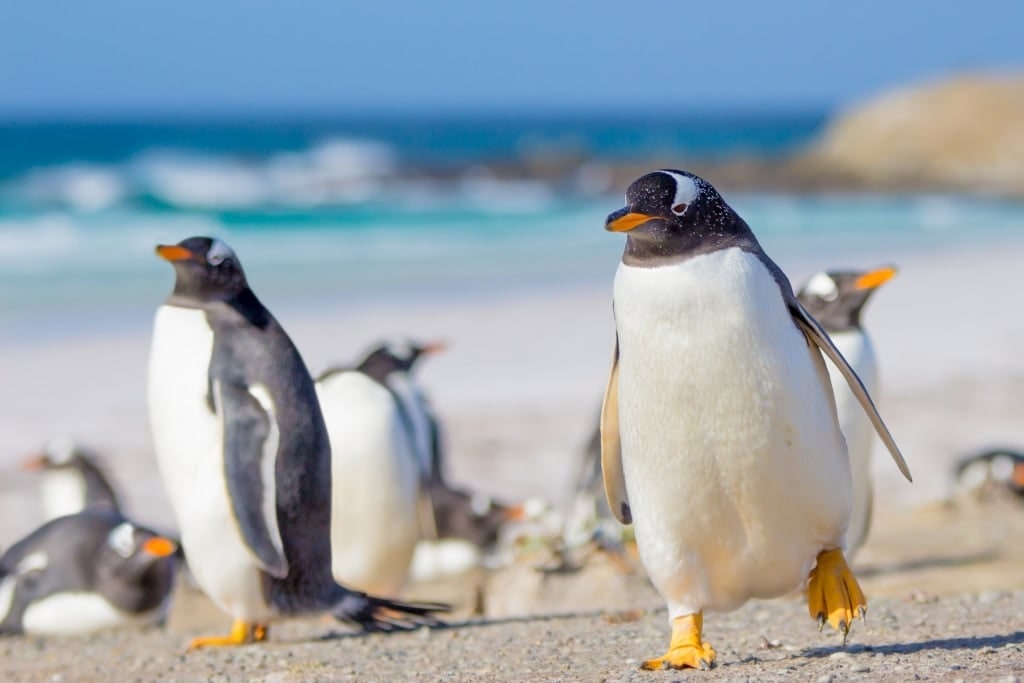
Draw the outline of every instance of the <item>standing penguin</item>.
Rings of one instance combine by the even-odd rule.
[[[684,171],[660,170],[641,177],[627,189],[626,207],[608,216],[606,230],[628,233],[624,253],[615,277],[613,300],[617,340],[602,413],[602,462],[608,504],[622,523],[633,523],[640,557],[654,585],[667,602],[673,635],[666,655],[645,661],[644,668],[706,668],[714,664],[716,653],[702,637],[703,610],[734,610],[749,599],[777,597],[806,585],[810,615],[822,625],[826,620],[846,636],[853,618],[867,609],[864,597],[842,554],[851,506],[850,467],[821,350],[838,365],[907,478],[906,465],[861,383],[818,324],[798,303],[784,274],[764,253],[751,230],[707,181]]]
[[[869,271],[835,271],[821,272],[812,276],[797,295],[798,300],[829,334],[830,338],[862,382],[869,394],[878,397],[878,373],[875,351],[861,321],[862,310],[872,293],[896,274],[894,267],[882,267]],[[873,494],[870,467],[874,433],[870,420],[850,390],[844,377],[832,362],[827,367],[837,406],[840,427],[846,441],[852,478],[853,504],[847,536],[846,554],[851,558],[865,541],[870,527]]]
[[[157,458],[195,580],[208,596],[235,620],[230,636],[195,638],[190,647],[233,645],[265,639],[269,622],[280,617],[326,610],[367,630],[390,630],[424,622],[439,605],[413,605],[373,597],[341,586],[331,576],[330,526],[331,484],[330,445],[311,376],[288,335],[250,289],[237,256],[224,242],[206,237],[192,237],[172,246],[157,246],[157,254],[174,264],[176,279],[173,292],[156,314],[149,370],[149,409]]]
[[[47,520],[78,512],[87,507],[99,506],[118,511],[120,507],[117,495],[101,469],[94,454],[78,445],[70,438],[62,437],[50,440],[40,453],[25,460],[22,466],[26,471],[39,471],[41,475],[40,489],[44,514]]]
[[[166,614],[178,560],[177,543],[129,521],[113,509],[91,508],[75,514],[63,516],[48,522],[7,550],[0,559],[0,633],[21,633],[35,635],[59,635],[87,633],[108,628],[157,622]]]
[[[428,432],[433,418],[424,411],[408,372],[424,348],[410,345],[406,354],[386,344],[373,349],[355,368],[332,368],[317,378],[316,389],[331,443],[333,480],[331,533],[333,574],[336,580],[364,591],[390,595],[398,593],[406,582],[417,543],[433,525],[425,488],[429,477],[430,445]],[[393,387],[397,382],[403,393]]]

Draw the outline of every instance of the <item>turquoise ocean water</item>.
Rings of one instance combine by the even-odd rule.
[[[622,240],[602,231],[604,215],[620,206],[623,189],[609,184],[608,165],[655,156],[684,160],[742,154],[777,155],[809,143],[825,123],[822,114],[692,117],[674,121],[547,119],[455,119],[375,121],[264,121],[257,123],[0,123],[0,337],[27,339],[76,326],[115,324],[127,315],[150,311],[170,287],[170,271],[152,255],[153,245],[199,234],[219,235],[235,247],[262,298],[302,305],[415,296],[453,295],[608,278],[617,260]],[[834,265],[875,265],[889,251],[960,243],[980,235],[1017,237],[1024,222],[1024,206],[1016,202],[939,195],[887,196],[828,195],[822,196],[737,194],[727,196],[779,261],[834,253]],[[543,172],[553,158],[562,163],[557,174]]]

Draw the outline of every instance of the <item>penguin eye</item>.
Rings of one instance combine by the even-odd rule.
[[[688,207],[687,203],[680,203],[671,207],[671,211],[677,216],[681,216],[685,212]]]

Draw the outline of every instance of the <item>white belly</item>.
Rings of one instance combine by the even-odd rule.
[[[151,426],[159,468],[178,523],[183,547],[196,582],[213,601],[234,618],[252,622],[265,622],[273,615],[263,596],[263,577],[254,557],[244,542],[232,511],[224,475],[222,425],[219,417],[210,412],[207,402],[209,365],[213,347],[213,334],[202,311],[165,305],[157,311],[150,361],[148,394]]]
[[[77,470],[67,467],[54,469],[44,472],[40,482],[41,494],[45,519],[49,520],[79,512],[86,506],[86,486],[84,478]]]
[[[875,438],[873,427],[863,408],[853,395],[846,381],[832,363],[827,362],[829,375],[835,395],[840,426],[846,440],[852,478],[853,504],[847,536],[848,558],[865,542],[871,512],[872,487],[871,472],[871,453]],[[876,356],[870,340],[860,331],[851,331],[832,335],[832,340],[861,379],[871,396],[878,402],[878,386]]]
[[[417,505],[419,474],[411,444],[391,392],[359,372],[347,372],[332,376],[316,386],[329,435],[332,453],[332,511],[331,534],[333,575],[338,582],[364,591],[394,596],[406,582],[415,547],[420,535]]]
[[[667,600],[672,617],[702,609],[729,610],[753,597],[775,597],[802,584],[821,549],[842,547],[850,509],[850,473],[823,361],[817,350],[812,352],[795,326],[767,269],[752,255],[730,248],[672,266],[646,269],[620,265],[615,280],[614,301],[620,348],[619,395],[623,466],[639,551],[655,586]]]
[[[67,635],[84,634],[111,628],[151,623],[162,617],[166,610],[166,605],[161,605],[149,611],[135,614],[122,611],[114,606],[98,593],[74,592],[65,592],[50,595],[29,605],[23,614],[22,625],[24,633],[32,635]]]

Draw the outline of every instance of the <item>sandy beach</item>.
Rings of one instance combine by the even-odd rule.
[[[952,463],[964,454],[990,445],[1024,445],[1024,319],[1017,299],[1024,288],[1023,244],[878,254],[868,263],[818,255],[795,264],[773,253],[797,286],[818,267],[897,265],[901,274],[878,293],[865,316],[882,364],[881,410],[915,474],[914,485],[905,483],[883,450],[876,450],[876,529],[857,562],[872,604],[868,625],[855,630],[850,649],[840,653],[835,635],[819,635],[800,604],[790,600],[753,604],[734,614],[709,617],[709,636],[718,639],[721,665],[708,679],[901,680],[1004,680],[1000,676],[1024,674],[1024,554],[1018,541],[1024,531],[1024,508],[1016,501],[947,503]],[[434,301],[361,307],[347,301],[318,311],[259,290],[259,273],[249,273],[254,287],[292,335],[313,372],[354,357],[380,337],[395,335],[447,340],[451,351],[424,364],[421,375],[447,428],[453,479],[509,501],[538,495],[560,506],[567,501],[580,450],[591,430],[605,380],[613,330],[610,312],[611,262],[606,280]],[[570,612],[578,616],[492,622],[390,637],[315,640],[337,627],[315,618],[277,628],[270,644],[221,653],[175,654],[188,635],[228,624],[202,597],[182,591],[176,610],[200,615],[190,621],[172,618],[169,631],[105,634],[82,639],[0,639],[4,678],[29,681],[170,680],[677,680],[679,674],[640,675],[635,662],[663,648],[668,632],[660,602],[637,570],[628,580],[637,612],[614,618],[594,611],[630,608],[604,583],[583,575],[593,586],[560,605],[530,581],[506,584],[534,586],[522,599],[525,613]],[[34,479],[17,470],[18,459],[53,435],[70,434],[100,450],[135,519],[169,530],[174,524],[153,461],[146,422],[145,389],[149,318],[140,314],[115,331],[94,330],[72,337],[6,343],[0,350],[0,373],[7,389],[0,397],[0,547],[10,544],[42,520]],[[503,584],[492,576],[487,590],[500,591]],[[529,564],[505,571],[535,572]]]

